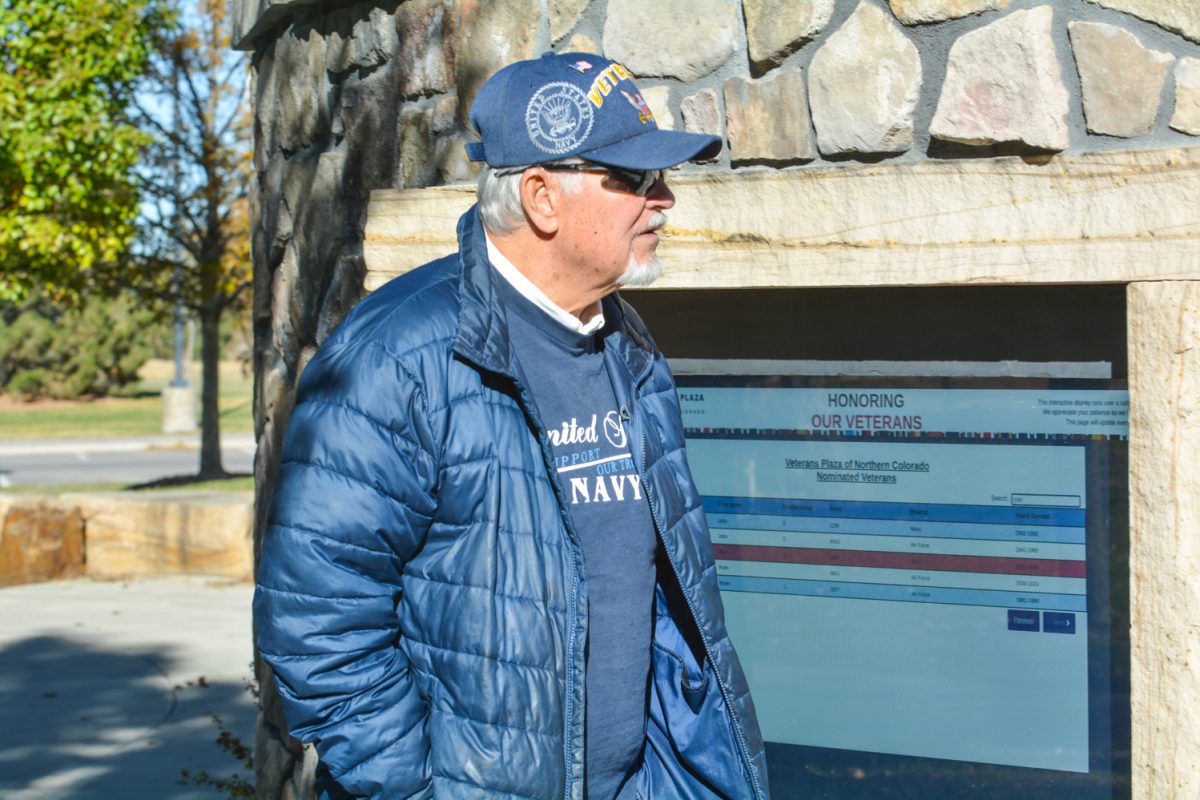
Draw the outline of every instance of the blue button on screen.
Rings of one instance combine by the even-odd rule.
[[[1008,610],[1008,630],[1029,631],[1036,632],[1040,630],[1040,612],[1036,611],[1022,610]]]
[[[1076,615],[1072,613],[1054,612],[1044,612],[1044,631],[1051,633],[1055,633],[1072,634],[1076,633]]]

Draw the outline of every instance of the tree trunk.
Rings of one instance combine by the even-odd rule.
[[[200,314],[201,338],[202,383],[201,402],[201,438],[199,474],[202,479],[220,478],[226,475],[222,465],[220,443],[219,384],[220,340],[219,332],[220,314],[206,310]]]

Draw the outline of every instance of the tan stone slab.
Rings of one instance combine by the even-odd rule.
[[[462,0],[459,10],[458,37],[455,65],[460,121],[469,126],[469,110],[479,89],[497,71],[508,64],[533,57],[537,26],[534,22],[541,17],[541,4],[535,0],[509,0],[503,3],[486,2],[486,0]]]
[[[78,508],[56,500],[38,497],[0,497],[0,586],[6,586],[80,576],[84,573],[84,541],[83,522]]]
[[[918,50],[886,11],[863,0],[840,28],[829,37],[816,53],[809,67],[809,101],[819,149],[822,153],[889,153],[909,150],[913,140],[913,114],[920,92],[922,69]]]
[[[1145,47],[1133,34],[1117,26],[1101,23],[1073,21],[1067,26],[1080,78],[1087,129],[1093,132],[1121,137],[1137,136],[1150,131],[1155,122],[1168,69],[1175,59],[1173,55]]]
[[[577,23],[589,4],[590,0],[549,0],[548,5],[551,41],[556,43],[566,36]]]
[[[62,501],[77,504],[85,521],[87,575],[99,579],[114,579],[148,575],[179,574],[215,575],[246,579],[253,576],[252,549],[253,493],[190,493],[131,496],[127,493],[64,495]]]
[[[455,77],[454,49],[458,33],[457,28],[458,12],[456,0],[409,0],[397,7],[394,23],[399,35],[399,45],[395,53],[399,69],[401,93],[408,97],[444,92],[454,87]]]
[[[1175,68],[1175,90],[1176,96],[1174,113],[1170,122],[1171,127],[1181,132],[1191,135],[1200,135],[1200,59],[1184,57],[1180,59]]]
[[[1200,278],[1200,148],[1057,156],[1042,166],[1016,158],[682,174],[670,178],[676,198],[660,249],[666,272],[655,288],[703,288],[1109,282]],[[388,278],[455,250],[455,221],[474,201],[473,187],[442,187],[415,191],[376,191],[372,197],[364,239],[368,289],[374,289]]]
[[[559,50],[562,52],[578,52],[591,53],[601,55],[601,48],[593,39],[585,34],[579,33],[575,33],[570,38],[565,46]]]
[[[653,114],[656,123],[660,129],[671,130],[675,129],[675,120],[670,103],[670,88],[666,86],[652,86],[643,88],[640,93]]]
[[[1101,6],[1126,12],[1180,34],[1194,41],[1200,42],[1200,4],[1193,0],[1087,0]]]
[[[743,0],[743,8],[750,61],[763,70],[777,66],[788,55],[818,35],[831,20],[836,0]]]
[[[809,125],[808,105],[802,68],[777,69],[764,78],[755,80],[732,78],[726,81],[724,88],[730,158],[733,163],[769,163],[778,165],[814,159],[817,155]]]
[[[711,73],[723,64],[739,49],[740,5],[732,0],[609,0],[603,32],[604,56],[621,63],[637,76],[676,78],[683,81],[693,81]]]
[[[1171,800],[1200,797],[1200,629],[1195,617],[1200,605],[1200,476],[1194,457],[1200,446],[1200,282],[1132,283],[1127,292],[1130,393],[1130,474],[1131,524],[1130,558],[1132,765],[1133,797],[1148,800]]]
[[[685,130],[695,132],[721,136],[723,131],[722,116],[720,112],[718,95],[714,89],[707,88],[685,97],[681,103],[681,114],[683,118]]]
[[[1068,114],[1070,97],[1064,85],[1053,36],[1053,8],[1045,5],[1014,12],[960,36],[950,49],[942,91],[929,130],[931,137],[945,141],[977,146],[1018,142],[1034,149],[1053,151],[1064,150],[1069,144]]]
[[[930,23],[943,21],[981,13],[986,11],[999,10],[1006,8],[1012,0],[889,0],[889,4],[893,12],[900,21],[907,25]]]

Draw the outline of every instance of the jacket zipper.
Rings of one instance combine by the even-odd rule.
[[[567,633],[563,744],[564,770],[564,800],[571,800],[572,770],[571,726],[574,711],[575,653],[578,623],[579,566],[577,548],[572,540],[573,524],[562,502],[564,494],[553,466],[554,461],[543,434],[544,428],[531,397],[522,382],[513,376],[508,376],[518,390],[525,410],[533,425],[550,481],[558,502],[560,520],[562,520],[568,554],[568,565],[571,576],[567,618],[568,629]]]
[[[751,760],[740,720],[732,705],[728,690],[715,664],[708,639],[700,625],[696,623],[696,628],[701,640],[708,663],[712,665],[713,673],[721,692],[731,724],[735,732],[743,763],[750,778],[751,787],[755,797],[760,799],[764,796]],[[675,577],[681,588],[681,593],[694,622],[698,617],[688,594],[682,591],[682,585],[676,560],[663,535],[663,528],[657,516],[653,502],[649,502],[649,484],[645,476],[645,462],[647,451],[647,442],[644,426],[640,432],[641,456],[639,467],[640,478],[657,534]]]

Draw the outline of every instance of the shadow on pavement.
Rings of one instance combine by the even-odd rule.
[[[232,682],[211,682],[202,677],[180,683],[171,676],[181,665],[171,648],[108,650],[60,636],[40,636],[13,642],[0,649],[0,795],[9,800],[81,800],[149,798],[188,800],[223,796],[216,788],[195,786],[180,776],[183,769],[217,778],[244,771],[233,755],[217,746],[219,730],[211,715],[220,712],[231,731],[254,731],[255,705],[246,685]]]

